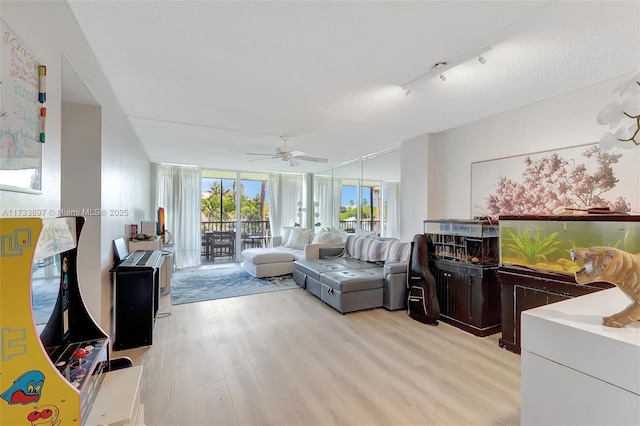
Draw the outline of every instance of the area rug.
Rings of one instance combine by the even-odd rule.
[[[183,269],[174,273],[171,285],[172,305],[181,304],[241,296],[283,290],[299,288],[293,279],[293,275],[265,278],[255,278],[239,266],[220,268],[210,268],[204,267]]]

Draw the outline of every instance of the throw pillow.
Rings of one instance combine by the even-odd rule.
[[[381,241],[377,240],[373,240],[370,245],[367,257],[368,261],[372,262],[385,261],[384,254],[386,250],[386,242]]]
[[[403,248],[401,252],[400,261],[409,261],[411,252],[411,243],[407,242],[403,242]]]
[[[394,261],[408,261],[411,249],[411,243],[405,243],[398,241],[393,241],[390,246],[387,255],[387,260]]]
[[[402,243],[399,241],[393,241],[388,247],[387,256],[386,254],[386,259],[391,261],[395,261],[399,260],[400,254],[402,247]]]
[[[287,243],[283,246],[290,248],[300,250],[304,250],[305,246],[309,241],[309,237],[311,233],[311,229],[301,228],[292,228]]]
[[[286,244],[290,236],[291,230],[295,228],[291,227],[283,227],[282,230],[282,236],[280,245],[283,246]]]
[[[370,248],[374,241],[372,238],[362,238],[362,244],[359,251],[360,255],[357,259],[364,261],[370,261],[369,256]]]
[[[346,244],[345,245],[347,253],[349,257],[356,257],[355,254],[355,245],[356,241],[360,238],[353,235],[349,235],[346,240]]]
[[[359,260],[365,260],[366,258],[366,252],[363,253],[364,238],[356,237],[356,239],[354,245],[353,253],[352,257]]]
[[[331,239],[331,234],[326,231],[322,231],[316,234],[315,235],[311,243],[314,244],[325,244],[329,243]]]

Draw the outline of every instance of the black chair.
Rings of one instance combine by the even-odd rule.
[[[210,248],[210,237],[211,237],[210,233],[205,233],[201,235],[201,256],[206,256],[207,259],[211,258],[210,257],[211,252]]]
[[[211,253],[213,257],[235,257],[235,231],[214,231],[210,237],[210,243]]]

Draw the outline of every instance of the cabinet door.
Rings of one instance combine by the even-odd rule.
[[[465,323],[469,324],[471,321],[471,308],[470,281],[471,277],[463,273],[449,272],[447,273],[449,292],[449,309],[451,317]]]
[[[521,341],[521,334],[520,319],[522,311],[546,305],[571,298],[571,296],[553,293],[543,290],[538,290],[519,286],[515,286],[515,298],[516,330],[516,339],[515,343],[520,347]]]
[[[447,276],[448,272],[442,270],[432,265],[430,266],[430,270],[435,279],[436,285],[436,292],[439,304],[440,314],[442,315],[449,316],[448,302],[449,298],[448,281]]]
[[[515,296],[516,288],[512,283],[504,282],[501,285],[501,309],[502,333],[501,344],[510,345],[515,345],[515,330],[517,327],[518,323],[516,319],[515,306]]]
[[[470,304],[470,278],[467,274],[459,272],[452,272],[432,266],[431,271],[436,281],[436,289],[441,315],[460,321],[466,324],[470,322],[471,315]]]
[[[483,329],[501,324],[502,313],[501,306],[501,287],[497,279],[493,270],[485,270],[481,276],[470,276],[470,289],[471,325]]]

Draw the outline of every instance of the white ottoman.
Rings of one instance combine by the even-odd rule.
[[[264,277],[268,277],[284,275],[292,273],[295,259],[291,253],[273,248],[252,248],[242,251],[244,269],[254,276],[259,278]]]

